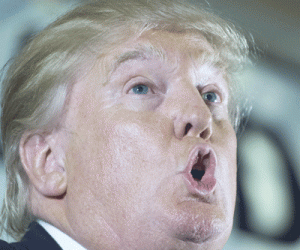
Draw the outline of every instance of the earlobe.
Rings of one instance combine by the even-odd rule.
[[[55,143],[51,144],[52,140],[48,140],[51,135],[34,134],[24,133],[20,142],[19,148],[21,161],[24,169],[29,177],[31,183],[42,195],[54,197],[63,195],[66,191],[67,185],[67,178],[65,169],[62,160],[61,160],[63,152],[59,150],[55,150]]]

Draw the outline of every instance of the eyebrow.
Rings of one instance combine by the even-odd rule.
[[[162,48],[157,47],[150,43],[145,44],[139,44],[134,48],[123,53],[115,57],[114,61],[111,65],[111,69],[108,74],[108,80],[116,70],[123,64],[131,60],[144,60],[158,58],[159,60],[166,61],[168,60],[167,52]],[[202,48],[198,49],[187,55],[194,61],[198,61],[198,63],[203,64],[204,62],[209,63],[216,66],[220,63],[219,57],[215,53],[211,53]],[[108,81],[105,82],[108,83]]]
[[[166,54],[165,50],[155,47],[150,44],[146,44],[148,45],[140,45],[136,48],[132,50],[127,51],[118,56],[114,63],[112,68],[112,72],[114,72],[121,65],[128,61],[133,60],[143,59],[157,58],[161,60],[165,60],[166,58]]]

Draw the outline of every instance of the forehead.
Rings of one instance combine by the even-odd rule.
[[[152,73],[164,80],[174,75],[181,75],[181,77],[193,76],[198,81],[194,84],[208,84],[212,82],[222,82],[223,87],[228,91],[227,74],[219,60],[218,54],[202,34],[194,32],[173,32],[157,30],[148,30],[139,35],[133,36],[123,43],[112,47],[105,52],[105,56],[96,61],[89,74],[87,74],[94,77],[98,88],[108,87],[116,76],[122,75],[124,79],[134,75],[146,73]]]
[[[111,53],[107,57],[108,61],[113,64],[111,68],[114,70],[123,63],[129,60],[136,59],[150,59],[157,58],[166,61],[173,62],[188,58],[192,60],[193,62],[198,63],[210,62],[212,64],[216,64],[216,55],[213,48],[207,41],[203,35],[192,33],[175,33],[164,31],[150,30],[138,37],[130,40],[118,47]]]
[[[177,32],[159,31],[155,31],[149,30],[151,31],[146,32],[137,39],[138,42],[143,43],[150,43],[154,46],[159,48],[160,47],[166,51],[170,53],[178,51],[191,55],[199,55],[199,53],[208,52],[212,53],[213,49],[212,48],[203,35],[189,32]]]

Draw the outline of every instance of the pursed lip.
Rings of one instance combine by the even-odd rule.
[[[190,153],[187,164],[185,168],[181,173],[182,173],[185,184],[187,187],[188,191],[192,194],[203,198],[213,193],[216,187],[217,182],[215,176],[215,172],[217,164],[217,158],[215,153],[213,149],[207,144],[199,144],[193,148]],[[197,179],[192,174],[193,167],[200,162],[204,173],[201,179]]]

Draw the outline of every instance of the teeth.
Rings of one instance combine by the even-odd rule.
[[[206,166],[209,164],[209,159],[206,159],[202,161],[203,165]]]
[[[199,157],[199,153],[197,157],[196,158],[194,166],[195,165],[198,163]]]
[[[201,157],[200,162],[202,161],[202,155],[199,153],[201,152],[199,152],[196,158],[195,163],[194,165],[198,163],[200,157]]]

